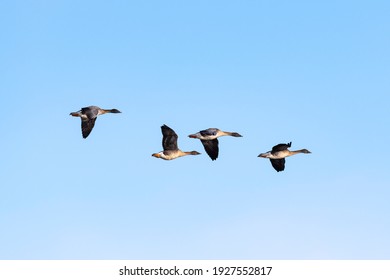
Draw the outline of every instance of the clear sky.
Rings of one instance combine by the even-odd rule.
[[[0,259],[390,259],[390,174],[389,170],[390,38],[389,1],[182,1],[5,1],[0,2],[0,102],[1,106],[0,213]],[[179,134],[179,147],[185,150],[197,150],[203,154],[165,161],[150,156],[162,150],[160,126],[164,123]],[[190,134],[211,127],[241,133],[243,138],[224,137],[220,139],[220,156],[211,162],[199,140],[187,138]],[[307,148],[313,153],[287,158],[285,171],[277,173],[267,159],[257,158],[258,153],[269,151],[275,144],[291,142],[293,149]],[[100,116],[88,139],[82,139],[79,119],[68,114],[88,105],[119,109],[123,113]]]

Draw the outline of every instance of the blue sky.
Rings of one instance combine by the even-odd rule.
[[[0,100],[2,107],[0,214],[0,259],[388,259],[390,250],[389,158],[389,52],[390,4],[386,1],[75,1],[1,1],[0,6],[1,43],[0,48]],[[152,153],[161,151],[161,124],[168,124],[179,136],[179,146],[184,150],[198,150],[202,155],[167,162],[151,157]],[[244,138],[225,137],[220,139],[220,155],[216,161],[210,161],[199,140],[189,139],[187,135],[210,127],[239,132]],[[120,109],[122,114],[101,116],[88,139],[81,139],[80,120],[68,114],[88,105]],[[269,151],[274,144],[291,142],[293,149],[308,148],[313,154],[287,158],[285,171],[277,173],[268,160],[257,158],[258,153]]]

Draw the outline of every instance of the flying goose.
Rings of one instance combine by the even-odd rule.
[[[228,132],[222,131],[216,128],[208,128],[210,129],[202,130],[200,132],[193,134],[191,134],[187,137],[193,138],[200,139],[207,153],[213,161],[217,159],[219,153],[219,149],[218,145],[219,143],[217,138],[223,136],[243,137],[239,133],[233,132]]]
[[[162,143],[163,149],[161,152],[152,154],[153,157],[160,158],[166,160],[172,160],[177,158],[180,157],[188,155],[199,155],[200,153],[196,151],[186,152],[181,151],[178,147],[177,142],[178,137],[174,130],[173,130],[166,125],[164,124],[165,125],[161,126],[161,130],[163,135]]]
[[[87,138],[91,132],[95,124],[97,116],[108,113],[121,113],[119,110],[115,109],[102,109],[96,106],[89,106],[83,108],[79,111],[75,112],[71,112],[70,115],[75,117],[79,117],[81,118],[81,122],[82,134],[83,138]]]
[[[289,146],[290,148],[292,142],[289,143],[285,144],[279,144],[273,147],[271,151],[264,153],[262,153],[257,157],[268,158],[270,159],[272,165],[277,172],[282,171],[285,169],[285,158],[293,155],[301,153],[305,153],[306,154],[311,153],[308,149],[304,149],[293,151],[288,150]]]

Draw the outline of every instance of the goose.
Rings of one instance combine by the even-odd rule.
[[[209,156],[213,161],[217,159],[219,153],[219,149],[218,145],[219,143],[217,138],[223,136],[243,137],[239,133],[235,132],[231,132],[221,131],[220,129],[214,128],[208,128],[210,129],[202,130],[194,134],[191,134],[187,137],[193,138],[200,139],[205,149],[205,150]]]
[[[163,149],[161,152],[152,154],[153,157],[160,158],[166,160],[172,160],[177,158],[180,157],[188,155],[199,155],[200,153],[196,151],[185,152],[181,151],[178,147],[177,142],[178,137],[174,130],[164,124],[165,125],[161,126],[161,130],[163,135],[162,143]]]
[[[85,140],[88,137],[92,130],[95,124],[97,116],[108,113],[121,113],[119,110],[115,109],[102,109],[96,106],[87,106],[89,107],[85,107],[80,110],[76,112],[71,112],[70,115],[74,117],[80,117],[81,119],[82,136]]]
[[[304,149],[293,151],[288,150],[289,147],[291,147],[292,142],[290,142],[286,144],[279,144],[273,147],[272,150],[265,153],[262,153],[257,157],[268,158],[270,159],[272,165],[277,172],[283,171],[285,168],[285,158],[293,155],[301,153],[305,153],[306,154],[311,153],[308,149]]]

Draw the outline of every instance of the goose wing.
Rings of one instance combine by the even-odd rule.
[[[217,137],[216,139],[210,140],[201,140],[202,143],[204,147],[206,152],[212,160],[216,160],[218,156],[219,152],[219,148],[218,144],[219,144]]]
[[[283,158],[281,159],[270,159],[272,165],[277,172],[283,171],[285,168],[285,159]]]
[[[81,112],[83,116],[84,114],[87,118],[92,119],[98,117],[99,107],[95,106],[89,106],[81,109]]]
[[[202,130],[199,132],[202,136],[215,136],[217,134],[218,130],[219,129],[213,128],[208,128],[210,129]]]
[[[164,125],[160,127],[162,128],[161,129],[163,136],[162,142],[163,150],[176,150],[178,149],[177,142],[178,137],[176,133],[172,129],[165,125]]]
[[[96,118],[96,117],[94,118],[88,118],[84,119],[82,118],[81,126],[82,130],[82,134],[83,138],[87,138],[91,132],[95,124]]]
[[[273,147],[271,152],[273,152],[271,153],[287,150],[290,146],[291,148],[291,144],[292,142],[285,144],[279,144]]]

